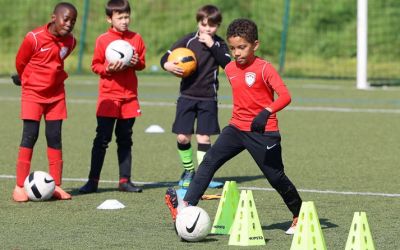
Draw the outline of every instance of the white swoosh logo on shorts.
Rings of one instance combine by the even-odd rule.
[[[275,144],[271,146],[267,146],[267,150],[269,150],[275,147],[277,144]]]
[[[43,52],[50,50],[50,48],[41,48],[40,51]]]

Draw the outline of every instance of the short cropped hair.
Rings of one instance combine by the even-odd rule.
[[[66,2],[61,2],[57,4],[54,8],[53,12],[54,14],[61,8],[67,8],[74,11],[76,13],[77,13],[77,9],[76,8],[73,4]]]
[[[240,19],[236,19],[230,23],[227,29],[227,39],[233,37],[240,37],[251,43],[254,43],[257,39],[258,41],[258,31],[257,26],[252,20],[243,18],[238,18]]]
[[[207,18],[208,23],[212,25],[220,25],[222,22],[222,15],[220,11],[216,6],[212,5],[206,5],[198,9],[196,16],[196,20],[197,22],[201,22],[203,19]]]
[[[112,17],[113,13],[113,12],[122,13],[131,13],[130,5],[128,1],[129,0],[109,0],[106,5],[105,8],[106,15],[109,17]]]

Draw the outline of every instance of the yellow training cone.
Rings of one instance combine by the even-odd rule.
[[[374,244],[370,230],[365,212],[355,212],[353,218],[348,237],[345,250],[375,250]]]
[[[219,204],[212,228],[211,233],[218,234],[229,234],[232,225],[234,220],[239,200],[239,192],[235,181],[226,181],[223,188],[223,192]]]
[[[229,245],[247,246],[266,245],[259,219],[258,215],[251,190],[242,190],[233,225],[232,226],[229,241]]]
[[[311,201],[307,202],[303,202],[301,207],[295,232],[292,242],[290,250],[308,250],[313,249],[322,250],[326,250],[326,246],[325,242],[320,225],[319,220],[314,203]]]

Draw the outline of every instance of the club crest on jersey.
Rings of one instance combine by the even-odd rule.
[[[256,74],[253,72],[246,72],[245,75],[245,80],[246,84],[250,87],[255,83],[256,78]]]
[[[68,47],[62,47],[60,51],[60,55],[61,59],[64,59],[65,55],[66,56],[68,52]]]

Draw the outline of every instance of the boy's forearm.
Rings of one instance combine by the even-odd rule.
[[[137,64],[133,66],[133,69],[137,71],[141,71],[141,70],[145,69],[145,61],[143,60],[139,60]]]
[[[218,46],[215,42],[214,44],[211,48],[210,46],[210,51],[211,51],[218,64],[223,68],[231,61],[231,58],[228,50],[221,46],[222,45]]]
[[[92,67],[91,67],[93,72],[96,74],[103,76],[108,74],[106,70],[106,69],[105,65],[98,63],[92,63]]]
[[[271,113],[275,113],[283,109],[290,104],[291,101],[291,97],[289,91],[282,93],[281,94],[267,109],[268,111],[268,108]]]

